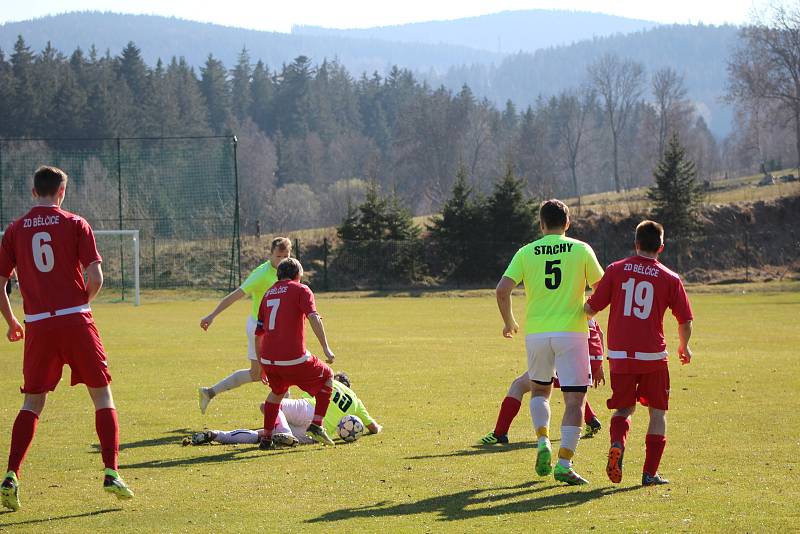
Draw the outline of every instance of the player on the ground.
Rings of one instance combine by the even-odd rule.
[[[205,413],[208,405],[215,396],[221,393],[238,387],[244,384],[261,380],[261,368],[258,359],[255,342],[255,333],[258,311],[263,297],[266,292],[277,280],[276,270],[281,261],[291,256],[292,245],[290,240],[285,237],[277,237],[271,243],[270,260],[263,263],[250,274],[241,286],[223,298],[212,312],[200,321],[200,325],[203,330],[207,330],[217,316],[234,303],[247,295],[252,298],[251,311],[246,323],[246,333],[248,341],[248,358],[250,362],[250,368],[238,370],[211,387],[200,387],[198,392],[200,412]]]
[[[561,201],[555,199],[542,202],[539,213],[543,237],[523,247],[517,251],[497,286],[496,293],[499,310],[504,321],[503,335],[510,339],[519,327],[513,315],[511,296],[513,289],[520,283],[524,283],[527,300],[525,329],[529,377],[532,381],[531,415],[538,440],[536,470],[538,476],[546,476],[552,471],[556,480],[572,485],[588,483],[572,467],[572,459],[580,437],[584,403],[588,387],[592,382],[587,340],[588,326],[583,310],[586,285],[595,285],[602,277],[602,270],[591,247],[586,243],[564,236],[570,224],[568,207]],[[553,377],[558,375],[565,404],[561,430],[561,443],[555,468],[551,466],[552,450],[549,438],[550,402]]]
[[[323,420],[323,425],[329,434],[335,435],[339,422],[347,415],[357,416],[364,424],[369,433],[374,434],[381,432],[382,428],[369,414],[364,404],[350,387],[349,377],[344,373],[339,372],[334,377],[332,402]],[[293,446],[299,442],[304,444],[313,443],[312,439],[307,437],[305,431],[313,419],[315,399],[311,398],[282,399],[277,423],[272,434],[274,445]],[[207,430],[195,433],[183,443],[186,444],[198,445],[213,441],[225,444],[258,444],[264,433],[262,429],[257,430],[240,429],[231,431]],[[261,410],[265,409],[262,403]]]
[[[335,445],[322,426],[331,399],[333,374],[332,369],[307,350],[305,342],[305,318],[307,317],[329,363],[334,362],[335,356],[329,347],[321,317],[316,310],[314,296],[310,288],[300,283],[303,271],[300,261],[288,257],[280,263],[277,270],[278,281],[264,295],[258,314],[258,324],[256,330],[258,353],[262,368],[271,390],[266,400],[264,412],[264,433],[260,443],[260,448],[267,449],[273,448],[272,433],[277,419],[281,401],[291,386],[296,386],[314,397],[316,401],[314,413],[306,432],[311,438],[325,445]]]
[[[2,505],[14,511],[21,507],[19,495],[19,475],[21,466],[32,442],[48,393],[56,388],[61,378],[63,365],[69,365],[72,373],[71,385],[85,384],[95,407],[95,423],[105,470],[103,488],[123,500],[135,496],[118,474],[119,435],[117,415],[109,383],[111,379],[103,346],[92,316],[89,304],[100,291],[103,280],[100,257],[91,228],[84,219],[60,208],[64,199],[68,178],[65,172],[55,167],[41,167],[35,172],[33,191],[35,206],[21,218],[11,223],[0,244],[0,285],[5,285],[15,268],[25,315],[25,329],[14,316],[6,291],[0,292],[0,312],[8,325],[7,338],[13,343],[24,339],[23,386],[24,402],[13,424],[7,472],[0,486]]]
[[[495,429],[480,439],[480,443],[485,445],[504,444],[509,442],[507,435],[510,426],[520,409],[523,396],[532,391],[532,383],[526,371],[513,381],[502,403],[497,419]],[[589,354],[593,384],[595,388],[601,383],[605,384],[604,372],[602,367],[603,355],[603,346],[602,331],[594,319],[589,319]],[[584,438],[594,436],[602,427],[601,423],[592,409],[587,398],[585,405],[584,416]],[[557,376],[553,383],[553,387],[561,388]]]
[[[663,248],[664,229],[659,223],[644,220],[636,227],[635,240],[636,255],[611,264],[585,306],[585,312],[591,316],[610,305],[608,328],[608,353],[612,396],[607,402],[608,408],[615,410],[610,423],[610,446],[606,473],[612,482],[619,483],[622,478],[622,464],[631,417],[638,402],[649,409],[649,424],[645,440],[646,453],[642,477],[642,486],[665,484],[669,482],[658,474],[658,468],[666,443],[666,422],[670,385],[666,346],[663,330],[663,316],[669,307],[678,322],[679,345],[677,351],[682,364],[690,363],[692,354],[688,346],[692,331],[692,310],[680,277],[657,260]]]

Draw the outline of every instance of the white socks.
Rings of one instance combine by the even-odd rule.
[[[259,444],[259,436],[257,431],[246,429],[237,429],[239,430],[225,431],[215,431],[216,436],[215,436],[214,441],[224,444]]]
[[[550,403],[548,397],[538,396],[530,398],[530,412],[533,426],[540,444],[546,442],[549,438],[549,426],[551,415]]]
[[[249,369],[244,369],[236,371],[213,386],[211,389],[215,395],[237,388],[245,384],[252,382]]]
[[[561,426],[561,438],[558,463],[563,466],[568,468],[571,467],[571,460],[577,447],[579,439],[580,439],[581,427],[575,426]]]

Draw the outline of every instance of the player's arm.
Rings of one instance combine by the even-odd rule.
[[[682,364],[689,364],[691,360],[692,354],[688,344],[692,334],[692,319],[682,324],[679,324],[678,329],[679,340],[678,355]]]
[[[85,271],[86,279],[86,285],[88,300],[90,302],[95,298],[102,288],[103,282],[103,277],[101,265],[101,262],[95,261],[88,266]]]
[[[312,329],[322,348],[326,357],[327,363],[333,363],[335,356],[328,344],[327,338],[322,320],[320,316],[316,311],[308,315],[308,319]]]
[[[519,327],[513,314],[511,293],[517,284],[514,280],[506,276],[503,276],[496,287],[496,298],[499,310],[504,322],[503,336],[507,338],[512,338],[514,334],[518,332]]]
[[[9,341],[14,342],[24,339],[24,330],[22,326],[16,318],[11,307],[8,295],[4,290],[5,286],[9,279],[8,277],[0,276],[0,288],[4,288],[0,293],[0,312],[8,325],[7,338]]]
[[[207,330],[214,320],[214,318],[247,294],[240,288],[237,288],[222,299],[211,313],[200,320],[200,325],[203,330]]]

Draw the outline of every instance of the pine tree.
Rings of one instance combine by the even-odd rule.
[[[492,264],[492,278],[499,276],[515,250],[528,242],[533,241],[538,233],[537,212],[533,202],[525,198],[523,182],[514,175],[513,168],[508,164],[506,173],[502,179],[495,183],[493,192],[487,201],[487,228],[495,252]]]
[[[251,104],[251,71],[250,58],[246,48],[243,48],[239,56],[237,65],[231,72],[231,101],[233,114],[241,123],[249,116]]]
[[[451,196],[443,205],[441,214],[434,217],[427,227],[433,251],[433,255],[438,264],[436,270],[444,272],[447,277],[459,282],[477,281],[485,277],[486,273],[484,262],[475,261],[473,251],[486,246],[485,226],[486,208],[485,199],[475,196],[473,190],[467,182],[467,169],[462,166],[457,173]]]
[[[666,232],[680,242],[690,239],[699,232],[700,227],[696,214],[697,209],[702,199],[702,188],[696,181],[696,171],[694,162],[686,159],[685,149],[681,145],[675,133],[670,139],[667,148],[654,173],[656,183],[648,192],[648,197],[652,203],[652,211],[653,217],[664,225]]]
[[[227,78],[227,72],[222,62],[209,54],[205,64],[201,69],[201,78],[200,87],[207,104],[209,125],[216,134],[221,134],[225,131],[227,122],[230,115],[230,87]]]

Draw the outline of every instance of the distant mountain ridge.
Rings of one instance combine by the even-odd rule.
[[[85,51],[94,44],[101,55],[107,51],[116,56],[130,40],[139,47],[146,62],[153,65],[159,57],[166,62],[173,56],[183,57],[194,66],[202,65],[210,52],[229,67],[234,64],[243,47],[247,48],[251,58],[255,61],[261,58],[270,68],[275,69],[301,55],[309,56],[316,63],[336,57],[355,77],[364,72],[386,72],[395,64],[415,70],[444,72],[452,65],[479,63],[486,64],[499,61],[504,56],[491,52],[453,45],[435,45],[414,43],[398,44],[385,41],[333,36],[295,35],[229,27],[208,23],[196,22],[170,17],[93,12],[75,12],[25,21],[0,24],[0,48],[9,54],[18,35],[22,35],[28,45],[35,51],[43,50],[49,40],[56,49],[69,53],[79,46]]]
[[[292,35],[334,36],[369,39],[376,39],[406,43],[449,44],[500,53],[533,52],[539,49],[615,34],[625,34],[655,27],[658,23],[603,14],[578,11],[548,10],[529,10],[507,11],[493,14],[442,21],[434,21],[360,29],[333,29],[314,26],[295,25],[292,29]]]

